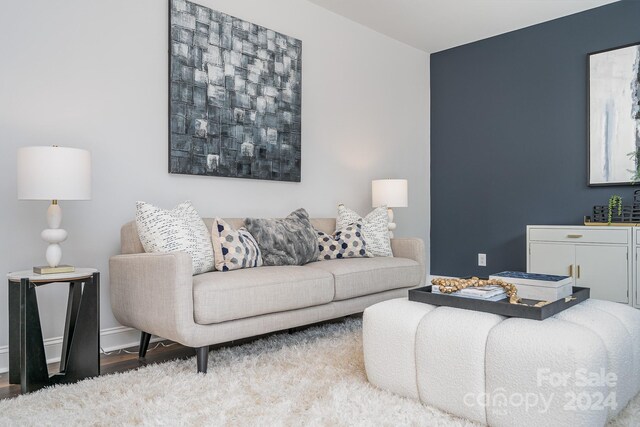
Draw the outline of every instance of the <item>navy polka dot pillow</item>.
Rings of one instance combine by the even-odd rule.
[[[229,271],[244,268],[257,267],[262,266],[263,262],[260,250],[256,241],[246,228],[243,227],[235,231],[230,225],[220,218],[216,218],[213,224],[212,231],[212,242],[215,255],[215,268],[220,271]]]
[[[362,228],[363,226],[361,222],[356,222],[346,226],[342,229],[335,232],[333,236],[321,231],[317,231],[318,237],[318,245],[319,253],[318,260],[325,260],[360,257],[369,257],[366,247],[366,243],[363,236]]]

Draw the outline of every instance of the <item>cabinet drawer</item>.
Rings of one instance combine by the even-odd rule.
[[[606,230],[586,228],[582,229],[545,228],[531,228],[528,233],[531,241],[565,242],[578,243],[591,243],[628,244],[628,231],[625,229],[613,229],[607,228]]]
[[[636,227],[634,230],[635,234],[635,244],[636,246],[640,246],[640,227]]]

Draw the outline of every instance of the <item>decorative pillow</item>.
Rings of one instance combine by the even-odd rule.
[[[262,258],[260,250],[256,241],[246,228],[243,227],[235,231],[230,225],[220,218],[215,218],[212,229],[212,239],[215,261],[215,269],[221,271],[225,271],[262,266]]]
[[[336,220],[336,228],[339,230],[353,223],[359,222],[363,222],[363,228],[364,238],[367,244],[367,252],[372,256],[393,256],[390,242],[388,226],[389,220],[386,206],[379,207],[375,209],[363,218],[352,210],[347,208],[342,203],[338,207],[338,216]]]
[[[363,236],[361,222],[357,222],[335,232],[333,236],[317,230],[319,255],[317,260],[321,261],[324,260],[359,257],[367,257],[366,243]]]
[[[270,266],[279,265],[302,265],[316,260],[318,255],[317,238],[315,230],[310,222],[308,214],[305,209],[298,209],[283,219],[267,219],[245,218],[246,227],[256,240],[261,251],[264,265]]]
[[[149,253],[158,252],[172,252],[181,251],[189,253],[192,258],[193,275],[213,270],[214,266],[214,256],[209,232],[203,221],[189,201],[180,204],[172,210],[165,210],[139,200],[136,204],[136,224],[140,239],[145,251]]]

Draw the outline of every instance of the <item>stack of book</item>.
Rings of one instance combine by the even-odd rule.
[[[498,301],[508,297],[507,296],[505,290],[499,286],[485,286],[483,287],[473,287],[462,289],[447,295],[458,297],[482,300],[487,301]],[[440,291],[438,286],[432,286],[432,294],[442,294]]]
[[[507,271],[491,275],[489,279],[500,279],[505,282],[514,284],[518,291],[518,297],[526,299],[545,301],[551,302],[572,295],[573,291],[573,277],[569,276],[563,276],[544,274]]]

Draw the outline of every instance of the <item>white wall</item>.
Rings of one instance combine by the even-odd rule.
[[[16,200],[15,161],[17,147],[50,144],[88,148],[93,156],[93,200],[88,202],[61,202],[69,238],[63,245],[64,261],[79,266],[94,266],[102,270],[101,315],[104,348],[134,342],[138,335],[124,333],[110,313],[108,257],[119,252],[119,226],[133,218],[135,200],[145,200],[168,208],[189,198],[203,216],[282,216],[299,207],[306,207],[312,216],[335,216],[335,205],[341,201],[365,213],[370,209],[370,180],[377,178],[407,178],[410,183],[410,208],[396,209],[399,236],[416,235],[428,241],[429,208],[428,91],[428,55],[307,2],[298,0],[199,0],[202,4],[303,40],[302,183],[290,183],[171,175],[167,173],[167,1],[159,0],[64,1],[30,0],[4,3],[0,21],[0,171],[2,177],[1,242],[0,271],[8,272],[44,263],[45,244],[38,235],[44,227],[47,202],[21,201]],[[61,285],[38,289],[44,334],[53,358],[62,329],[67,290]],[[7,290],[0,291],[0,370],[5,367],[8,337]]]

